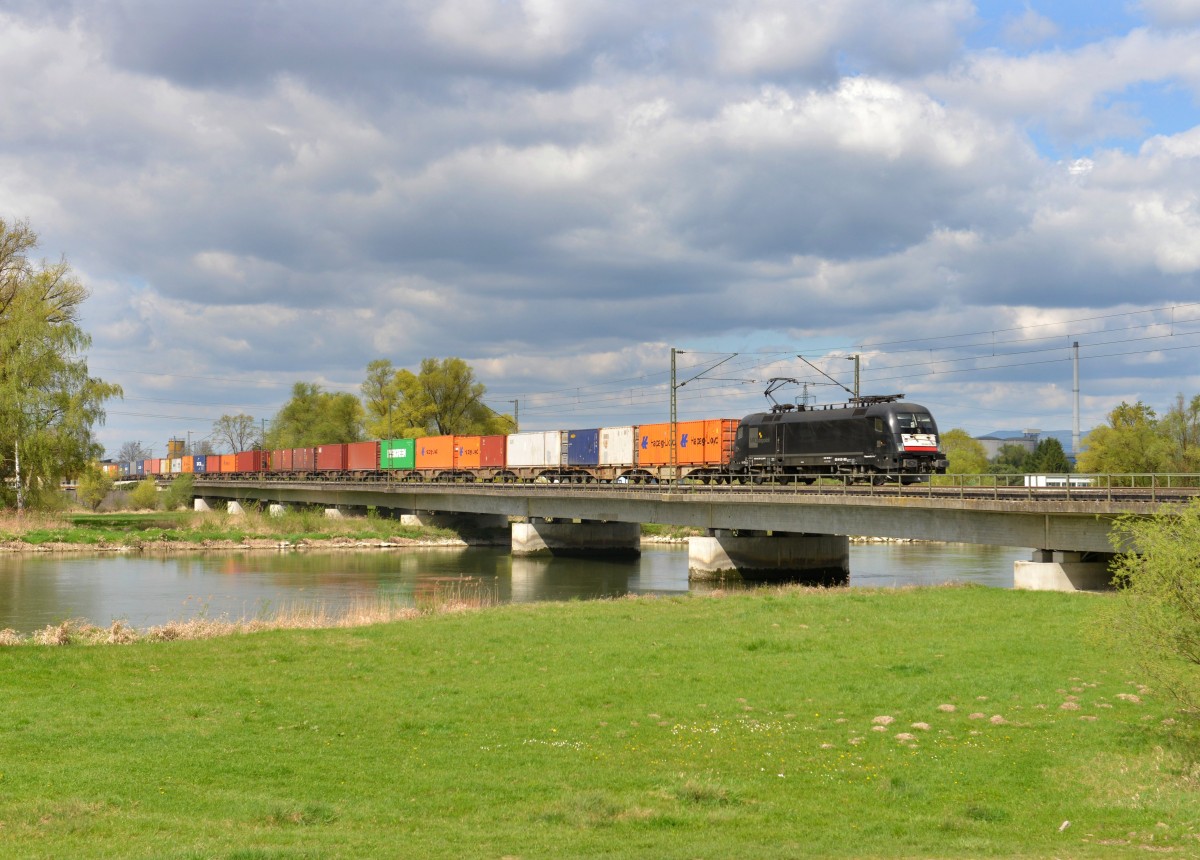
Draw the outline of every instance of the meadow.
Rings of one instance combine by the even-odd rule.
[[[263,630],[192,641],[136,641],[128,645],[0,647],[0,851],[5,857],[246,858],[479,857],[487,858],[1098,857],[1200,854],[1200,773],[1196,725],[1134,674],[1097,627],[1104,596],[948,587],[889,591],[788,589],[698,596],[492,607],[481,610],[428,612],[390,623],[328,629]]]

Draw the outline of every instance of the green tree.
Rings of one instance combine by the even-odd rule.
[[[1181,392],[1177,397],[1175,403],[1159,423],[1163,438],[1163,469],[1175,472],[1200,472],[1200,395],[1194,396],[1188,402]]]
[[[1028,471],[1043,474],[1063,474],[1072,472],[1072,467],[1059,440],[1051,436],[1040,440],[1028,463]]]
[[[92,341],[78,324],[80,307],[89,292],[72,274],[66,261],[33,263],[28,256],[37,246],[37,236],[25,222],[9,224],[0,219],[0,499],[5,505],[24,500],[33,506],[50,503],[62,479],[81,475],[88,464],[104,453],[92,435],[92,427],[105,419],[104,401],[122,393],[120,387],[90,376],[83,354]],[[12,490],[18,456],[20,469],[20,486]]]
[[[441,435],[451,434],[480,435],[512,433],[516,423],[510,416],[496,413],[482,401],[487,388],[475,379],[473,369],[459,357],[441,359],[425,358],[417,375],[403,368],[392,376],[398,396],[392,412],[392,426],[402,436]]]
[[[1154,410],[1140,401],[1132,405],[1123,401],[1108,414],[1108,423],[1095,428],[1087,435],[1084,450],[1078,455],[1077,466],[1080,472],[1121,474],[1159,472],[1164,446]]]
[[[1113,567],[1120,600],[1109,610],[1107,627],[1122,641],[1155,684],[1175,695],[1193,714],[1200,713],[1200,499],[1193,499],[1187,506],[1145,518],[1127,516],[1119,520],[1114,531],[1114,546],[1127,551],[1116,558]]]
[[[1000,447],[995,457],[989,462],[987,472],[994,474],[1022,474],[1029,471],[1028,466],[1030,459],[1030,453],[1024,445],[1013,443],[1006,443]]]
[[[224,414],[213,423],[212,438],[218,446],[227,448],[232,453],[253,450],[262,444],[260,429],[260,423],[251,416],[243,413],[235,415]]]
[[[92,510],[95,511],[107,496],[114,486],[114,479],[94,464],[89,464],[78,478],[76,489],[76,493],[78,500]]]
[[[331,393],[323,391],[318,384],[298,382],[293,385],[292,396],[271,422],[265,444],[266,448],[284,448],[360,441],[363,437],[362,427],[363,409],[357,397],[349,393]]]
[[[963,429],[955,428],[941,434],[940,442],[949,462],[947,474],[981,474],[986,473],[988,462],[985,448],[980,442],[972,437]]]
[[[365,427],[368,436],[381,439],[392,439],[404,435],[395,433],[396,422],[400,420],[400,394],[396,376],[396,371],[389,359],[376,359],[367,366],[367,376],[361,387],[365,412]]]

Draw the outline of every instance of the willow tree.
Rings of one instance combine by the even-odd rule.
[[[266,435],[265,448],[282,448],[353,442],[362,440],[362,406],[357,397],[349,393],[333,393],[324,391],[317,383],[296,382],[293,387],[291,399],[283,406],[272,421]]]
[[[362,389],[366,405],[368,434],[384,438],[455,434],[474,435],[513,433],[515,422],[510,416],[497,413],[483,402],[486,386],[475,379],[473,369],[461,358],[450,357],[442,359],[425,358],[417,373],[404,369],[395,370],[386,358],[372,362]]]
[[[24,501],[34,507],[49,501],[64,478],[76,477],[104,451],[92,435],[92,428],[105,419],[104,401],[122,394],[120,387],[90,376],[84,354],[92,341],[79,325],[79,311],[89,292],[73,275],[65,259],[53,264],[32,261],[28,255],[37,248],[38,238],[26,222],[8,223],[0,218],[0,480],[0,490],[5,506]],[[19,463],[20,481],[14,483]]]

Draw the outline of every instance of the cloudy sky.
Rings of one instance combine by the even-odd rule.
[[[519,403],[522,430],[668,420],[670,349],[678,348],[680,417],[737,416],[764,405],[763,388],[773,375],[808,381],[818,403],[845,397],[799,355],[850,387],[858,353],[863,393],[901,392],[931,408],[943,429],[1071,428],[1073,341],[1080,342],[1081,422],[1085,432],[1122,400],[1141,400],[1164,412],[1178,393],[1200,394],[1200,0],[715,0],[704,2],[609,0],[175,0],[0,0],[0,218],[29,220],[48,259],[65,255],[93,293],[85,310],[92,373],[125,387],[98,436],[111,452],[134,439],[161,453],[169,436],[203,438],[221,414],[243,412],[269,421],[298,380],[356,393],[371,359],[414,368],[424,356],[460,356],[472,364],[499,412]]]

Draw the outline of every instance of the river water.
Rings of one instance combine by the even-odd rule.
[[[426,596],[441,593],[479,594],[494,602],[523,602],[586,599],[636,593],[677,594],[712,590],[712,584],[689,584],[686,546],[645,546],[640,557],[632,560],[593,560],[573,558],[516,558],[503,548],[425,548],[360,552],[272,551],[157,555],[109,555],[41,554],[0,556],[0,630],[9,628],[25,634],[68,619],[82,619],[102,626],[119,619],[137,628],[196,618],[267,618],[286,610],[320,609],[330,613],[378,601],[415,606]],[[891,587],[966,582],[998,587],[1013,587],[1013,560],[1031,558],[1029,549],[958,544],[852,544],[849,587]]]

